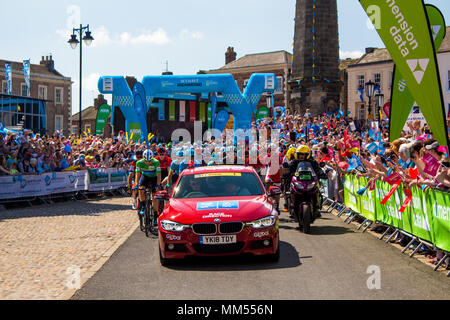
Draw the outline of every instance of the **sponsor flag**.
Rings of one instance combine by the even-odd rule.
[[[146,96],[145,89],[143,85],[138,81],[133,87],[132,91],[134,99],[134,110],[136,113],[139,122],[138,125],[140,126],[141,132],[140,132],[147,144],[147,148],[149,148],[148,134],[147,123],[147,117]],[[129,124],[129,128],[130,126],[132,124]]]
[[[11,95],[12,91],[12,67],[11,63],[7,63],[9,62],[5,63],[5,68],[6,86],[6,94]]]
[[[27,92],[27,96],[29,97],[31,96],[30,83],[30,59],[28,60],[24,60],[23,63],[24,76]]]
[[[99,107],[97,114],[96,125],[96,129],[95,131],[96,135],[101,135],[103,134],[103,130],[109,117],[111,113],[111,108],[108,104],[104,104]]]
[[[400,137],[402,131],[410,113],[411,109],[414,105],[416,101],[408,87],[405,79],[397,68],[394,66],[393,86],[391,94],[391,106],[390,113],[392,113],[392,118],[390,124],[390,140],[391,142]],[[435,48],[436,52],[438,51],[442,44],[446,33],[445,19],[439,9],[432,5],[427,4],[426,9],[429,20]]]
[[[447,136],[447,127],[444,114],[444,105],[435,49],[428,18],[423,0],[360,0],[361,5],[369,15],[376,6],[382,19],[377,30],[396,65],[397,71],[402,74],[409,89],[418,105],[422,108],[423,113],[437,141],[442,145],[448,145]],[[391,111],[391,124],[393,116]]]

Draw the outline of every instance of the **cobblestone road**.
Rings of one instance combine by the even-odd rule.
[[[137,221],[135,212],[130,209],[130,198],[107,198],[109,199],[61,203],[28,208],[0,211],[0,299],[67,299],[74,293],[77,286],[81,285],[91,277],[106,261],[117,248],[135,229]],[[79,282],[76,277],[78,267],[81,277]]]

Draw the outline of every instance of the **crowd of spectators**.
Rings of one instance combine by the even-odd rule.
[[[123,132],[113,138],[103,138],[99,136],[85,135],[83,137],[73,136],[66,137],[57,131],[54,135],[41,136],[26,130],[17,132],[9,131],[0,133],[0,175],[29,175],[50,172],[55,172],[104,168],[116,168],[128,170],[136,151],[145,149],[146,145],[127,139]],[[156,151],[157,146],[154,142],[151,147]]]
[[[450,189],[450,164],[447,160],[449,155],[448,146],[440,146],[433,137],[429,127],[419,121],[408,122],[400,137],[390,142],[389,135],[389,124],[387,119],[380,122],[355,120],[344,115],[344,111],[333,112],[315,116],[307,109],[304,114],[291,114],[284,107],[273,117],[262,119],[253,123],[253,128],[267,130],[267,139],[270,139],[272,130],[279,130],[280,144],[275,146],[271,141],[269,146],[278,148],[281,163],[289,149],[307,144],[312,151],[312,157],[319,161],[324,171],[328,176],[328,194],[331,199],[343,203],[343,183],[345,175],[351,173],[359,177],[366,177],[370,180],[384,180],[392,178],[408,187],[416,185],[422,188],[432,188],[446,191]],[[38,174],[48,172],[53,172],[102,168],[116,168],[130,170],[137,151],[143,151],[147,148],[145,142],[129,140],[122,131],[114,138],[103,138],[95,135],[73,136],[66,137],[57,131],[54,135],[41,136],[26,130],[18,132],[0,132],[0,175]],[[210,146],[213,151],[211,161],[200,163],[191,159],[193,166],[213,165],[216,160],[215,155],[221,149],[224,160],[229,153],[234,153],[236,160],[244,155],[236,154],[237,148],[226,144],[225,133],[221,141],[213,137],[203,142],[172,142],[167,144],[157,143],[158,136],[152,140],[150,146],[155,156],[162,153],[171,156],[182,153],[189,156],[195,154],[194,149],[203,149]],[[249,150],[257,146],[247,146],[245,154],[247,165]],[[255,169],[260,170],[264,165],[256,164]],[[406,237],[398,241],[409,241]]]

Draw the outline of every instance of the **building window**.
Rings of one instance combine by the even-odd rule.
[[[44,86],[39,85],[38,88],[38,99],[47,100],[47,88],[48,87]]]
[[[360,106],[359,114],[359,118],[362,120],[366,119],[365,118],[365,106],[366,105],[362,104]]]
[[[249,80],[250,79],[246,79],[245,78],[244,83],[243,89],[245,89],[248,84]]]
[[[393,71],[389,72],[389,88],[392,89],[393,83],[393,72],[391,72]]]
[[[447,86],[447,91],[450,91],[450,70],[448,71]]]
[[[277,87],[275,91],[274,90],[274,94],[282,94],[283,92],[283,77],[279,76],[278,78],[277,76]]]
[[[55,131],[62,131],[63,129],[63,116],[61,115],[56,115],[55,118]]]
[[[25,83],[21,83],[21,96],[27,96],[27,87]]]
[[[6,81],[6,80],[3,80],[2,83],[2,93],[6,94],[7,93],[6,86],[7,88]]]
[[[63,89],[61,88],[55,88],[55,103],[60,104],[64,103],[63,102]]]
[[[381,86],[381,75],[382,74],[378,73],[374,75],[374,82],[379,86]]]
[[[72,135],[76,135],[78,132],[78,126],[72,126],[71,129],[71,133]]]
[[[91,129],[91,125],[89,124],[85,124],[84,132],[85,131],[87,133],[89,133]]]
[[[358,86],[357,90],[362,89],[364,89],[365,83],[365,76],[363,75],[359,75],[358,78],[357,83],[358,81]]]

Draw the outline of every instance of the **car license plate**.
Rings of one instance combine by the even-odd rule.
[[[204,236],[200,237],[200,244],[214,245],[217,244],[227,244],[236,243],[237,241],[236,235],[230,235],[226,236]]]

